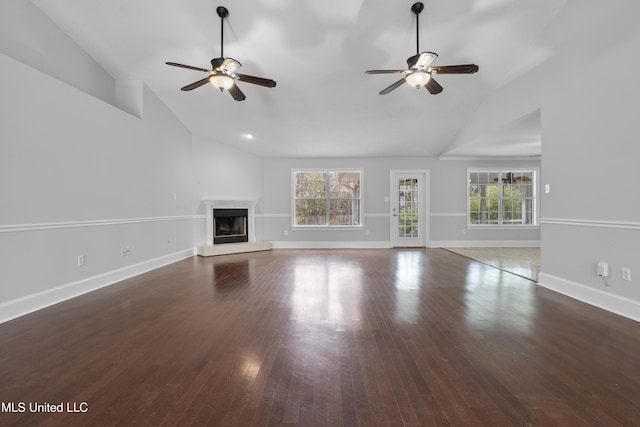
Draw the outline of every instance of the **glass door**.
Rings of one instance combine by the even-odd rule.
[[[427,242],[426,235],[426,195],[426,172],[392,171],[390,186],[391,190],[390,201],[391,217],[390,215],[391,241],[393,247],[425,247]]]

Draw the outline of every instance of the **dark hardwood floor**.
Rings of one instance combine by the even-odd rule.
[[[0,325],[0,425],[71,425],[345,426],[640,426],[640,324],[536,286],[530,281],[443,250],[389,250],[282,250],[207,258],[194,257]],[[64,406],[64,413],[30,412],[35,403]]]

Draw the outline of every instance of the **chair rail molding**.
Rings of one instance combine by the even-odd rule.
[[[166,221],[185,220],[191,220],[195,218],[194,215],[179,215],[175,216],[149,217],[102,220],[92,220],[76,221],[58,222],[42,223],[22,224],[8,225],[0,226],[0,233],[7,233],[33,231],[72,228],[117,225]]]
[[[540,224],[565,225],[596,228],[611,228],[635,230],[640,230],[640,222],[615,221],[601,220],[577,219],[555,218],[540,218]]]

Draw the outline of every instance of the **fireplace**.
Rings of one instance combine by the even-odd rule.
[[[245,200],[203,200],[206,214],[205,231],[205,244],[198,247],[198,255],[205,257],[212,256],[271,250],[272,246],[270,242],[256,241],[256,209],[257,201]]]
[[[213,243],[218,244],[248,242],[249,238],[248,209],[225,208],[221,210],[217,208],[213,210]]]

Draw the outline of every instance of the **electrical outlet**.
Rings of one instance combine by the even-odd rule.
[[[78,255],[77,260],[77,266],[79,267],[84,266],[85,262],[85,256],[83,255]]]
[[[625,267],[623,268],[622,269],[622,279],[626,281],[631,281],[631,272],[630,268]]]
[[[607,262],[601,261],[597,263],[597,275],[602,278],[607,278],[609,275],[609,267]]]
[[[126,255],[126,249],[125,247],[121,247],[121,257],[127,256]]]

